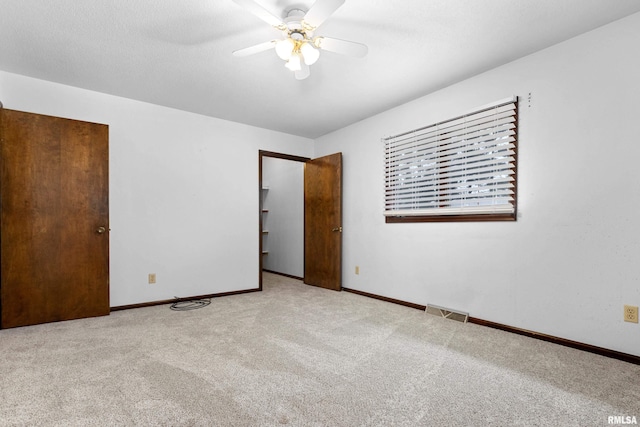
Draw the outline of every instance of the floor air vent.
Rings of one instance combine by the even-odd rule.
[[[455,320],[461,322],[466,323],[468,319],[468,313],[453,310],[433,305],[427,304],[425,312],[429,314],[435,315],[449,319]]]

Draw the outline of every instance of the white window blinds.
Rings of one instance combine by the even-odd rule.
[[[464,215],[489,215],[515,218],[516,200],[517,118],[517,98],[507,99],[463,116],[395,136],[383,139],[385,148],[385,216],[390,217],[412,217]]]

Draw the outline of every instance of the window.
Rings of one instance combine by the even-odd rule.
[[[503,221],[516,219],[517,102],[517,97],[492,104],[466,115],[384,139],[385,155],[385,210],[386,222],[477,221]]]

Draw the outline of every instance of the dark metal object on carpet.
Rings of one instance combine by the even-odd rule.
[[[211,303],[211,299],[202,299],[186,300],[182,300],[178,297],[174,297],[177,301],[171,304],[170,309],[176,311],[185,311],[197,309],[207,306]]]

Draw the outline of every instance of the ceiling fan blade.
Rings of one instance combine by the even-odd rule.
[[[233,55],[237,57],[244,57],[268,50],[275,47],[277,40],[270,40],[272,41],[265,42],[260,44],[245,48],[237,50],[232,52]]]
[[[281,18],[279,18],[252,0],[233,0],[234,2],[264,21],[270,25],[278,29],[282,30],[286,27]]]
[[[314,40],[314,44],[320,49],[332,52],[355,57],[364,57],[368,52],[368,47],[365,45],[360,43],[349,41],[328,37],[316,37]]]
[[[314,29],[318,27],[331,15],[341,6],[344,4],[345,0],[316,0],[316,1],[303,18],[304,22]]]
[[[295,78],[298,80],[303,80],[310,76],[310,67],[302,61],[301,62],[301,70],[295,71]]]

